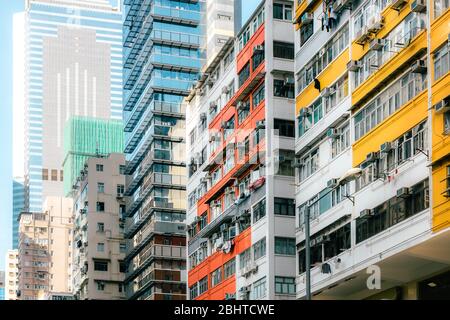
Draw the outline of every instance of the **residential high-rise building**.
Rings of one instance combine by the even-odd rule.
[[[18,108],[22,108],[24,117],[14,117],[19,130],[24,130],[23,141],[18,142],[14,148],[24,148],[25,211],[41,212],[43,203],[47,196],[63,196],[63,139],[65,123],[71,115],[78,115],[121,120],[122,108],[122,31],[120,1],[116,7],[111,6],[108,0],[25,0],[25,12],[16,17],[14,26],[21,43],[15,42],[16,55],[24,59],[21,64],[16,59],[14,65],[18,67],[22,81],[15,81],[15,94],[22,94],[24,99],[15,99]]]
[[[126,259],[127,271],[125,282],[127,297],[131,299],[186,299],[186,256],[185,251],[186,239],[184,225],[186,204],[185,131],[185,106],[182,102],[198,76],[204,57],[204,41],[202,21],[205,8],[205,1],[154,1],[128,0],[124,3],[124,26],[123,30],[124,62],[124,97],[125,149],[127,164],[126,194],[128,198],[125,215],[130,218],[125,233],[128,243]]]
[[[77,179],[86,162],[89,157],[104,156],[114,152],[119,153],[123,152],[123,123],[119,120],[108,120],[90,117],[74,116],[67,121],[64,130],[64,157],[63,166],[65,174],[64,185],[64,193],[66,196],[71,194],[73,190],[73,186],[77,186]]]
[[[303,1],[296,2],[295,70],[296,86],[296,195],[297,299],[303,299],[307,296],[306,234],[305,222],[310,226],[311,289],[312,299],[435,299],[449,296],[450,238],[450,162],[449,53],[450,15],[448,2],[439,0],[421,1],[410,0],[388,1],[369,0]]]
[[[6,254],[5,263],[5,300],[17,300],[18,278],[18,249],[8,250]]]
[[[295,299],[295,236],[294,171],[292,165],[294,157],[294,32],[292,25],[293,1],[262,1],[235,37],[229,39],[206,68],[205,73],[188,97],[189,103],[187,110],[188,194],[187,222],[188,226],[188,276],[189,298],[198,300],[215,299],[259,300],[264,299]]]
[[[59,197],[47,197],[44,202],[44,212],[40,213],[21,212],[20,217],[19,231],[20,233],[18,255],[18,286],[17,297],[21,300],[36,300],[41,299],[53,293],[71,293],[71,271],[72,267],[71,263],[72,245],[72,199]]]
[[[125,266],[124,262],[126,247],[124,239],[125,219],[125,204],[124,200],[125,178],[125,158],[123,154],[113,153],[105,156],[88,157],[78,180],[74,195],[74,204],[73,211],[74,219],[72,267],[73,281],[73,293],[78,300],[116,300],[125,298],[125,291],[123,283],[125,276]]]
[[[19,241],[19,218],[20,212],[24,211],[24,204],[25,200],[24,195],[24,181],[22,177],[15,177],[13,180],[13,201],[12,210],[13,208],[12,217],[12,248],[17,250]]]

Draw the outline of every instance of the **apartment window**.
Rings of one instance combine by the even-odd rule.
[[[295,216],[295,204],[294,199],[281,198],[275,197],[274,200],[274,214],[276,215]]]
[[[328,88],[323,88],[322,91],[328,91],[328,95],[323,98],[324,110],[326,114],[328,113],[348,96],[349,92],[348,81],[348,72],[344,76],[339,79],[332,85]]]
[[[370,210],[371,210],[370,215],[360,217],[356,219],[356,243],[359,243],[374,236],[375,235],[426,209],[429,207],[429,194],[428,179],[426,179],[421,182],[409,188],[407,197],[394,197]]]
[[[265,256],[266,254],[266,239],[264,236],[264,238],[260,240],[253,245],[253,252],[254,260],[256,260]]]
[[[96,164],[96,171],[98,172],[102,172],[104,171],[104,167],[103,164]]]
[[[450,2],[449,0],[434,0],[434,19],[436,19],[440,16],[449,8]]]
[[[314,23],[309,23],[302,25],[300,28],[300,44],[302,47],[313,34],[314,32]]]
[[[229,120],[225,122],[224,133],[224,140],[225,140],[234,132],[235,126],[235,120],[234,116],[229,119]]]
[[[250,100],[246,100],[246,101],[241,102],[241,104],[238,108],[238,125],[239,125],[247,118],[250,113]]]
[[[97,243],[97,252],[104,252],[104,247],[105,247],[104,243]]]
[[[299,71],[297,80],[298,84],[297,89],[297,94],[304,90],[317,76],[320,73],[348,46],[349,40],[349,34],[348,23],[335,34],[331,40],[326,43],[324,47],[322,47],[304,67]],[[311,30],[304,30],[304,28],[300,28],[301,36],[301,44],[303,45],[312,34],[312,24],[308,24],[305,28],[311,28]]]
[[[426,24],[425,20],[427,15],[412,12],[384,38],[385,43],[380,50],[371,50],[359,60],[361,67],[354,74],[354,78],[355,88],[365,81],[370,76],[381,68],[385,63],[399,52],[409,45],[413,38],[423,30],[425,29]]]
[[[274,79],[274,96],[284,98],[288,98],[293,99],[295,91],[294,86],[294,82],[293,77],[289,76],[284,80],[278,79]]]
[[[97,282],[97,290],[100,291],[104,291],[105,289],[105,284],[102,282]]]
[[[295,152],[292,150],[279,150],[278,152],[278,156],[276,164],[277,165],[275,174],[277,175],[290,176],[294,176],[295,174],[295,170],[293,166],[292,167],[292,163],[294,160],[295,156]]]
[[[294,44],[290,43],[274,41],[273,44],[273,54],[275,58],[289,59],[292,60],[294,59]]]
[[[119,165],[119,174],[124,175],[125,173],[125,167],[126,169],[125,165]]]
[[[275,254],[286,255],[295,255],[296,248],[295,239],[295,238],[275,237]]]
[[[232,276],[236,273],[236,264],[235,257],[224,264],[224,279],[227,279]]]
[[[434,55],[434,80],[436,80],[440,78],[444,75],[449,71],[450,63],[449,46],[446,42],[442,48],[438,49]]]
[[[189,290],[189,295],[191,300],[196,298],[197,296],[198,298],[198,283],[196,283],[190,287]]]
[[[266,199],[264,198],[255,205],[253,207],[253,222],[255,223],[264,217],[265,217],[266,213]]]
[[[196,139],[196,132],[195,127],[190,133],[190,145],[193,146],[195,145]]]
[[[123,195],[125,191],[125,186],[123,184],[119,184],[118,186],[117,184],[117,195]]]
[[[323,102],[323,98],[318,98],[308,107],[301,109],[298,119],[298,123],[299,129],[298,127],[299,137],[300,137],[308,131],[312,127],[320,121],[323,117],[324,113]]]
[[[97,271],[108,271],[108,262],[102,261],[94,261],[94,270]]]
[[[212,272],[211,277],[211,283],[212,287],[213,287],[219,284],[222,280],[222,271],[220,266],[219,268]]]
[[[126,251],[126,243],[120,243],[119,245],[119,249],[120,253],[125,253]]]
[[[200,295],[207,291],[208,289],[208,278],[206,275],[205,277],[201,279],[198,283],[198,295]]]
[[[403,105],[412,99],[426,88],[426,75],[414,73],[407,73],[387,88],[359,111],[354,117],[355,131],[355,140],[358,140],[395,112]]]
[[[126,263],[123,261],[119,261],[119,272],[122,273],[126,273]]]
[[[105,190],[104,189],[105,185],[103,184],[105,183],[99,182],[97,184],[97,189],[98,193],[104,193]]]
[[[300,161],[301,165],[299,169],[299,180],[302,181],[306,179],[317,171],[319,167],[319,149],[317,148],[315,149],[314,149],[305,156]]]
[[[292,5],[289,4],[275,3],[273,5],[273,18],[276,19],[292,21]]]
[[[295,278],[291,277],[284,277],[276,276],[275,279],[275,293],[278,294],[295,294],[296,292]]]
[[[223,69],[225,70],[231,63],[234,59],[234,49],[233,49],[224,57],[223,62]]]
[[[96,211],[99,212],[104,212],[105,210],[105,203],[103,202],[97,202],[96,205]]]
[[[251,249],[249,248],[242,252],[239,256],[239,265],[241,270],[248,266],[250,266],[249,265],[251,261]]]
[[[332,138],[332,158],[336,157],[338,155],[348,148],[350,147],[350,127],[349,123],[347,123],[341,127],[337,128],[337,136]]]
[[[248,78],[250,74],[250,63],[247,63],[242,69],[239,73],[238,77],[239,83],[239,87],[241,87]]]
[[[444,133],[445,135],[449,135],[450,133],[450,111],[448,111],[443,114],[444,119]]]
[[[262,48],[262,49],[254,50],[252,58],[252,69],[253,71],[257,69],[260,64],[264,61],[265,57],[265,55],[264,44],[261,44]]]
[[[295,136],[295,122],[293,121],[281,119],[274,119],[274,129],[279,131],[278,132],[278,136],[290,137],[294,138]]]
[[[97,232],[104,232],[104,223],[97,223]]]
[[[53,181],[57,181],[58,179],[57,174],[58,176],[58,170],[54,169],[52,169],[51,172],[51,180]]]
[[[260,106],[258,105],[264,101],[265,89],[264,85],[261,85],[253,94],[253,98],[252,102],[253,104],[253,108]]]
[[[311,264],[321,263],[330,259],[340,254],[344,251],[350,248],[351,244],[350,223],[348,223],[330,233],[319,232],[312,236],[311,243]],[[305,248],[304,250],[305,241],[299,244],[300,249],[298,256],[299,273],[302,274],[306,270],[305,255]]]
[[[253,283],[252,298],[253,299],[260,299],[266,296],[266,277],[264,277],[259,280]]]

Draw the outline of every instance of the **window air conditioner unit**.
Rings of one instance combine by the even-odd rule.
[[[207,116],[205,112],[202,112],[200,115],[200,119],[201,121],[205,121],[207,118]]]
[[[336,13],[340,13],[342,11],[347,8],[350,9],[351,9],[352,5],[352,0],[336,0],[333,4],[333,9]]]
[[[246,209],[242,211],[241,216],[244,217],[249,217],[251,215],[250,210],[251,209]]]
[[[399,189],[398,188],[396,196],[399,198],[406,198],[410,196],[411,195],[410,190],[408,187],[403,187]]]
[[[249,286],[244,286],[240,288],[239,291],[239,292],[243,293],[247,293],[251,291],[251,287]]]
[[[368,218],[372,216],[373,216],[374,212],[372,209],[365,209],[360,212],[359,218]]]
[[[442,113],[450,111],[450,96],[449,96],[439,102],[434,106],[436,115],[437,114],[442,114]]]
[[[380,147],[380,152],[383,153],[387,153],[391,151],[393,147],[393,146],[392,142],[387,142],[383,143]]]
[[[426,64],[424,60],[418,60],[414,62],[411,67],[411,72],[414,73],[426,74],[427,73],[427,69]]]
[[[333,128],[328,128],[327,132],[327,136],[331,138],[336,138],[340,136],[340,132],[339,129]]]
[[[222,88],[222,93],[224,94],[228,94],[230,90],[229,90],[228,86],[226,86]]]
[[[362,66],[360,62],[361,61],[353,60],[352,60],[347,63],[347,70],[350,71],[354,72],[359,70]]]
[[[380,50],[385,46],[386,42],[386,40],[385,39],[381,39],[375,38],[370,43],[370,50]]]
[[[424,0],[415,0],[410,4],[411,10],[412,12],[416,12],[418,13],[426,11],[426,1]]]
[[[376,161],[379,157],[379,156],[378,152],[372,152],[368,154],[367,154],[366,158],[366,162],[372,162]]]
[[[327,186],[328,188],[332,188],[336,187],[338,183],[338,179],[334,178],[331,179],[327,181]]]
[[[211,101],[209,105],[210,112],[211,110],[215,110],[217,107],[217,105],[215,101]]]
[[[375,15],[370,18],[368,22],[368,31],[372,33],[376,33],[380,31],[382,29],[383,25],[383,19],[381,15]]]
[[[257,121],[256,124],[256,129],[264,129],[265,127],[265,120],[259,120],[261,121]]]
[[[304,164],[303,160],[299,158],[295,158],[293,162],[293,167],[295,168],[299,168],[303,166]]]
[[[124,196],[124,194],[122,193],[118,193],[116,196],[117,199],[122,199]]]
[[[236,295],[233,293],[225,293],[225,300],[234,300],[236,299]]]
[[[367,26],[363,26],[357,33],[355,38],[355,42],[358,44],[362,45],[366,43],[369,39],[370,37],[369,30]]]
[[[301,17],[300,21],[302,25],[312,23],[314,18],[314,17],[313,13],[305,12],[307,13],[304,13]]]
[[[391,4],[390,8],[396,11],[400,11],[407,3],[409,1],[405,0],[393,0]]]

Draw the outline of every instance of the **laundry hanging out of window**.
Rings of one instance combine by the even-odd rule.
[[[322,30],[326,29],[327,32],[329,32],[336,26],[337,22],[337,16],[334,10],[333,9],[331,4],[327,4],[325,0],[323,3],[323,12],[321,20],[322,24]]]

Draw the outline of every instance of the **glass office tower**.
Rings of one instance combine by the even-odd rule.
[[[184,223],[186,206],[185,131],[185,108],[182,101],[198,78],[203,59],[201,18],[206,3],[199,1],[134,0],[124,0],[123,54],[124,66],[123,82],[124,86],[123,106],[125,133],[125,150],[127,162],[126,172],[127,215],[125,235],[128,240],[126,261],[127,269],[125,283],[128,299],[181,300],[186,299],[186,240]]]
[[[25,71],[23,84],[24,104],[24,122],[25,202],[25,209],[37,212],[41,210],[43,202],[47,196],[63,196],[63,132],[66,121],[73,115],[88,116],[106,119],[122,120],[122,16],[118,2],[113,7],[108,0],[26,0],[25,11],[15,26],[19,29],[23,28],[23,43],[17,46],[17,50],[22,52],[24,59],[23,63]]]

